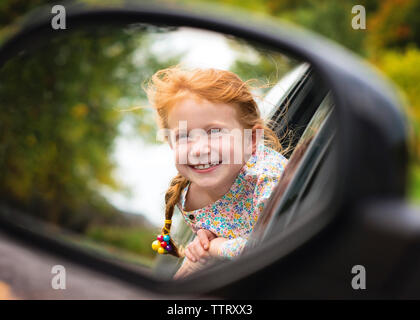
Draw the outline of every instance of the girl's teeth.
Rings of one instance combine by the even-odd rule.
[[[216,165],[218,164],[208,165],[208,164],[206,165],[198,165],[193,167],[196,169],[206,169]]]

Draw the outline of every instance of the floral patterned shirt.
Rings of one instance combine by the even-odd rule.
[[[256,152],[252,154],[246,163],[241,169],[237,177],[228,192],[213,203],[202,208],[191,211],[185,211],[185,201],[189,186],[189,184],[182,190],[180,200],[177,205],[181,212],[186,222],[192,229],[195,233],[202,228],[207,229],[214,233],[219,237],[223,237],[230,240],[224,242],[219,251],[219,255],[226,258],[231,258],[240,254],[245,246],[247,240],[257,220],[273,190],[279,181],[284,169],[287,164],[287,160],[284,156],[272,149],[266,146],[262,142],[258,144]]]

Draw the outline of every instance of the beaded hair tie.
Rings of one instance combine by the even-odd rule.
[[[167,224],[171,225],[172,221],[170,220],[165,220],[165,224],[163,228],[162,234],[157,236],[157,240],[153,241],[152,245],[152,249],[160,254],[164,254],[168,253],[172,251],[172,247],[169,242],[171,238],[169,234],[170,230],[166,227]]]

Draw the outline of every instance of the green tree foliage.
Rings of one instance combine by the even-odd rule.
[[[354,1],[330,1],[320,0],[291,1],[267,1],[267,5],[270,9],[269,13],[280,18],[285,19],[298,25],[323,35],[343,45],[360,54],[364,54],[363,40],[365,36],[365,32],[355,32],[351,25],[352,16],[351,9],[355,5]]]
[[[417,47],[413,46],[403,50],[383,50],[375,61],[377,67],[388,75],[401,90],[401,94],[406,100],[405,110],[410,126],[410,138],[411,162],[409,178],[409,197],[415,201],[420,201],[420,110],[420,75],[418,66],[420,65],[420,51]]]
[[[51,0],[33,0],[29,1],[25,0],[11,0],[7,1],[0,1],[0,28],[7,26],[14,23],[19,19],[26,13],[33,9],[37,8],[40,6],[48,4],[60,4],[55,1]]]
[[[115,164],[111,158],[114,141],[118,133],[118,127],[122,120],[131,115],[121,112],[122,107],[131,105],[145,98],[140,85],[157,69],[174,63],[166,60],[166,64],[149,52],[148,39],[138,30],[127,30],[99,28],[88,31],[75,31],[64,33],[48,41],[43,41],[8,62],[0,71],[0,120],[0,192],[1,200],[20,207],[50,222],[81,232],[93,221],[117,221],[118,212],[111,207],[100,194],[101,185],[116,190],[125,189],[112,175]],[[146,140],[154,141],[156,127],[149,110],[139,109],[131,118],[139,132]],[[141,68],[133,62],[141,58]]]
[[[406,111],[409,118],[415,120],[413,128],[417,139],[412,145],[419,157],[420,155],[420,125],[420,74],[418,71],[418,67],[420,64],[420,50],[414,46],[403,51],[397,51],[385,50],[375,62],[379,69],[386,73],[401,89],[403,94],[407,100]]]
[[[370,50],[372,55],[381,54],[381,50],[386,49],[403,49],[410,45],[420,46],[420,0],[386,0],[381,2],[381,5],[376,13],[369,20],[369,34],[367,40],[366,45]]]
[[[93,226],[88,229],[86,233],[87,237],[98,242],[104,242],[112,245],[116,247],[122,248],[133,253],[143,253],[143,256],[147,257],[151,260],[155,257],[156,253],[152,249],[150,245],[152,239],[156,238],[156,233],[148,229],[136,227],[123,227],[113,226]]]

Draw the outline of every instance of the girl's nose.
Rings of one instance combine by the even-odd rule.
[[[210,153],[210,148],[207,139],[197,139],[197,141],[194,141],[191,146],[190,153],[193,157],[199,157],[203,155],[208,155],[209,151]]]

